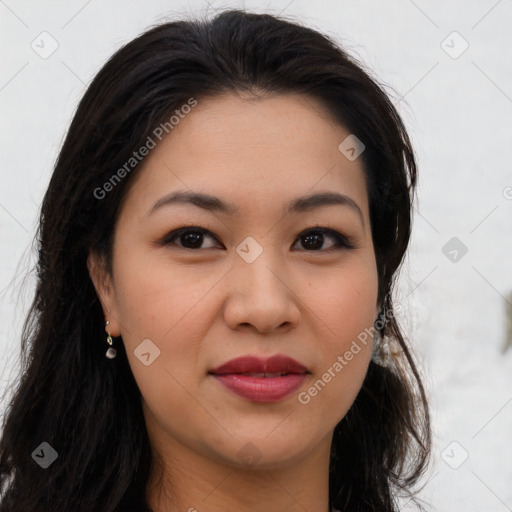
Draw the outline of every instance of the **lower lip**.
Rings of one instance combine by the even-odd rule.
[[[300,387],[306,378],[306,374],[290,374],[279,377],[253,377],[240,374],[227,374],[223,375],[213,375],[218,381],[235,394],[245,399],[257,402],[276,402],[283,399],[291,394]]]

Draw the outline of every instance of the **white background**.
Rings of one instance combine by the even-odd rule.
[[[247,10],[292,16],[338,39],[353,54],[363,60],[393,96],[412,137],[419,161],[420,180],[411,247],[400,283],[399,300],[405,305],[404,326],[422,364],[433,411],[435,438],[434,461],[420,496],[429,504],[428,510],[456,512],[512,512],[512,349],[502,354],[505,337],[505,306],[512,301],[512,121],[512,0],[443,1],[406,0],[380,1],[276,1],[245,2]],[[185,15],[205,14],[208,4],[203,1],[30,1],[0,0],[0,36],[2,55],[0,78],[1,133],[0,230],[0,374],[3,389],[15,377],[21,325],[33,291],[33,278],[25,275],[36,259],[31,246],[41,202],[59,149],[78,101],[90,81],[113,51],[153,24]],[[59,44],[57,50],[45,60],[31,48],[32,41],[40,42],[44,30]],[[441,251],[450,238],[457,237],[469,250],[454,262]],[[243,3],[212,1],[209,10],[212,14],[223,7],[243,7]],[[450,467],[458,465],[467,452],[469,458],[456,469]]]

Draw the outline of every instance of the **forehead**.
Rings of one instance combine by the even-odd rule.
[[[325,107],[312,98],[302,95],[277,95],[260,98],[227,94],[202,100],[187,114],[181,116],[179,121],[161,141],[155,140],[156,145],[142,163],[142,168],[129,192],[131,199],[137,201],[141,208],[147,208],[162,196],[177,189],[208,193],[220,197],[228,198],[242,208],[268,209],[269,205],[277,202],[288,203],[290,199],[318,191],[330,190],[348,195],[358,203],[364,213],[367,209],[366,183],[361,159],[349,160],[339,149],[339,145],[350,133],[333,119]]]

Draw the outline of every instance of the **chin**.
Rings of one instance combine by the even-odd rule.
[[[307,455],[318,443],[318,438],[307,443],[303,435],[283,435],[275,436],[271,434],[263,437],[260,430],[259,435],[235,434],[227,442],[229,446],[224,446],[225,450],[219,451],[219,444],[214,445],[216,456],[222,458],[224,462],[239,469],[256,470],[272,470],[281,469],[297,463]]]

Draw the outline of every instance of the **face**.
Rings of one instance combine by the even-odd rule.
[[[122,336],[131,369],[141,391],[146,423],[152,444],[164,452],[179,448],[212,461],[238,466],[250,463],[263,469],[295,463],[322,447],[328,452],[334,427],[345,416],[361,387],[371,356],[371,340],[360,335],[372,327],[377,311],[377,272],[370,228],[368,200],[361,159],[348,160],[337,147],[350,133],[332,120],[319,104],[302,95],[284,95],[258,100],[229,95],[201,101],[146,157],[126,196],[115,229],[112,275],[105,274],[97,257],[91,253],[88,266],[113,336]],[[212,197],[187,198],[185,194],[200,194]]]

